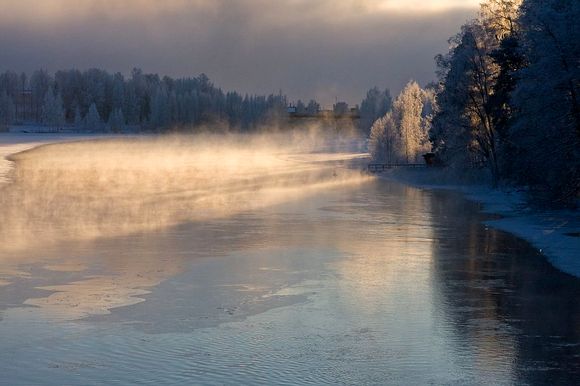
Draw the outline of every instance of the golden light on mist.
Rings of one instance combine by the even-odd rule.
[[[333,145],[340,146],[340,141],[330,141],[315,130],[302,133],[216,136],[212,135],[116,138],[84,142],[71,142],[42,146],[9,156],[17,164],[9,173],[11,183],[3,186],[0,205],[4,210],[3,220],[0,224],[0,287],[10,285],[15,278],[26,277],[25,265],[38,264],[48,270],[72,272],[82,272],[88,268],[89,261],[47,251],[61,243],[83,243],[151,232],[161,232],[182,224],[229,218],[241,213],[298,200],[328,190],[346,188],[369,182],[372,178],[348,167],[349,163],[367,155],[359,153],[309,152]],[[93,315],[108,314],[110,309],[140,303],[151,287],[182,271],[187,255],[166,255],[160,268],[157,253],[133,253],[120,260],[107,261],[114,275],[95,276],[65,284],[41,287],[54,293],[47,296],[27,300],[26,304],[40,307],[45,318],[71,320]],[[35,144],[9,148],[14,151],[23,150]]]
[[[398,11],[436,11],[440,12],[453,9],[477,8],[482,0],[376,0],[377,6],[380,10],[389,11],[395,10]]]
[[[12,156],[17,163],[13,182],[0,197],[0,206],[7,208],[6,220],[0,223],[0,250],[29,248],[37,242],[46,243],[57,242],[61,239],[84,240],[165,228],[187,222],[225,217],[246,210],[278,204],[304,195],[333,187],[358,184],[367,180],[359,171],[342,167],[343,163],[361,154],[308,154],[297,150],[308,145],[310,137],[283,138],[266,136],[242,137],[233,136],[226,138],[208,136],[105,140],[83,143],[71,143],[46,146]]]
[[[11,20],[19,20],[27,23],[82,19],[90,17],[105,17],[109,19],[144,18],[154,18],[158,16],[178,13],[182,11],[206,11],[219,10],[225,3],[218,0],[166,0],[162,2],[154,0],[81,0],[77,1],[65,0],[8,0],[0,19]],[[455,9],[477,8],[481,0],[343,0],[338,4],[334,1],[322,1],[314,4],[305,0],[288,0],[274,3],[263,0],[239,0],[238,6],[243,5],[250,11],[254,9],[287,16],[300,15],[307,17],[314,15],[323,20],[328,18],[353,16],[380,11],[391,12],[423,12],[443,11]]]

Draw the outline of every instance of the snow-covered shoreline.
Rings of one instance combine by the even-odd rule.
[[[9,182],[10,174],[14,167],[13,162],[8,159],[9,156],[14,154],[34,148],[45,144],[57,142],[61,140],[65,140],[62,135],[52,134],[49,135],[13,133],[0,133],[0,185]]]
[[[74,134],[52,133],[28,133],[2,132],[0,135],[0,185],[10,182],[10,174],[14,167],[14,163],[8,158],[12,155],[44,145],[63,142],[93,139],[103,137],[92,134]]]
[[[499,214],[503,218],[496,220],[487,220],[485,224],[497,229],[513,234],[529,242],[543,254],[554,267],[570,275],[580,278],[580,233],[580,212],[572,210],[546,210],[542,211],[531,209],[526,203],[524,193],[512,190],[498,190],[485,185],[459,185],[445,183],[441,184],[435,183],[429,178],[424,178],[429,171],[412,172],[406,173],[384,173],[381,178],[392,180],[426,190],[452,190],[462,193],[466,199],[483,204],[485,213]]]

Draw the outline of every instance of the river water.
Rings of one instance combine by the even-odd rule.
[[[343,175],[344,160],[354,155],[284,156],[304,174],[280,177],[285,162],[277,165],[275,195],[263,193],[264,180],[274,179],[271,168],[266,174],[245,177],[244,184],[222,185],[212,181],[212,199],[180,180],[180,195],[147,184],[147,172],[131,188],[131,200],[123,200],[127,192],[115,190],[111,207],[89,194],[100,186],[74,185],[80,169],[109,186],[112,182],[87,166],[49,174],[63,165],[39,166],[34,157],[50,159],[41,149],[21,158],[21,173],[2,192],[3,246],[0,252],[0,385],[253,384],[415,384],[572,385],[580,378],[580,280],[556,271],[541,254],[524,241],[482,225],[490,217],[455,193],[420,190],[392,182],[348,174],[338,183],[329,182]],[[195,198],[196,206],[186,204]],[[321,173],[330,167],[332,174]]]

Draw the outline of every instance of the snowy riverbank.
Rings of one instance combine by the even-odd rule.
[[[437,171],[423,170],[389,172],[381,175],[382,178],[391,179],[423,189],[437,189],[458,191],[464,194],[467,199],[482,203],[485,212],[501,215],[502,219],[486,221],[486,225],[508,232],[528,241],[545,255],[553,266],[566,273],[580,278],[580,214],[578,210],[538,210],[530,208],[526,203],[524,193],[512,190],[495,190],[486,185],[476,184],[460,185],[440,181],[446,179],[437,177]]]
[[[10,174],[14,166],[13,162],[8,159],[10,155],[31,149],[42,145],[54,143],[80,140],[89,139],[93,139],[99,137],[91,134],[75,134],[53,133],[28,133],[2,132],[0,135],[0,185],[9,182]]]
[[[13,162],[7,159],[8,156],[45,144],[66,140],[66,137],[60,134],[37,134],[7,133],[0,133],[0,184],[8,183],[10,174],[13,169]]]

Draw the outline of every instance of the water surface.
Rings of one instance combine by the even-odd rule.
[[[171,208],[180,221],[164,219],[150,227],[151,214],[139,199],[143,215],[131,205],[117,203],[111,212],[103,211],[102,201],[76,201],[78,208],[97,207],[97,211],[80,211],[72,227],[41,204],[43,195],[58,201],[59,186],[47,186],[45,179],[25,173],[9,189],[42,182],[44,188],[29,192],[28,203],[38,203],[42,208],[2,208],[2,213],[26,217],[27,221],[7,220],[22,227],[18,234],[25,239],[44,228],[23,223],[40,218],[50,223],[50,237],[60,227],[68,236],[53,242],[21,243],[6,246],[0,253],[0,270],[4,284],[0,289],[0,383],[8,385],[117,384],[452,384],[574,384],[580,373],[580,281],[553,269],[539,252],[514,236],[485,227],[479,207],[452,193],[423,191],[391,182],[349,176],[337,184],[317,185],[320,180],[331,181],[341,169],[334,164],[331,174],[319,170],[321,159],[299,156],[301,164],[318,165],[314,171],[306,166],[308,178],[284,175],[284,199],[266,200],[262,187],[240,197],[239,210],[209,212],[198,218],[195,205],[173,206],[175,192],[157,191],[154,210]],[[293,188],[297,178],[306,189],[314,179],[317,186],[306,194]],[[98,232],[75,232],[80,224]],[[16,206],[15,189],[6,194]],[[99,218],[95,213],[107,213],[113,217]],[[115,219],[126,225],[114,228]],[[179,196],[190,200],[193,192]]]

